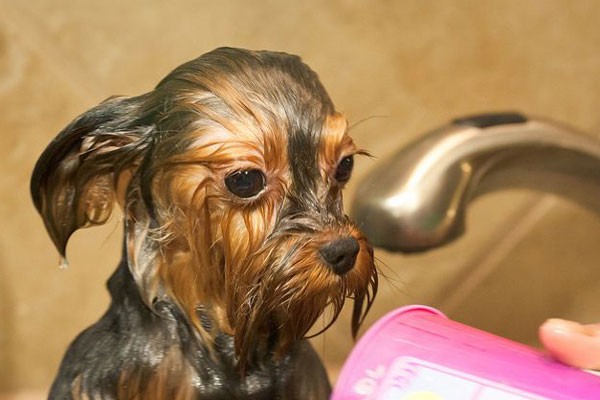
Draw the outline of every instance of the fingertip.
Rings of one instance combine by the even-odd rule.
[[[550,319],[540,326],[539,333],[539,337],[541,342],[551,355],[560,361],[575,367],[590,369],[595,369],[600,367],[600,336],[595,334],[596,330],[592,330],[588,327],[574,322],[560,319]]]

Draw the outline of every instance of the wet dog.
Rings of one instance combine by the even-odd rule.
[[[351,176],[354,155],[362,153],[348,136],[346,119],[336,111],[317,75],[296,56],[273,52],[220,48],[178,67],[149,92],[135,97],[113,97],[78,117],[51,142],[38,161],[31,182],[32,196],[52,239],[64,259],[68,237],[79,228],[106,223],[116,203],[123,209],[125,235],[122,261],[107,284],[113,301],[103,318],[78,336],[68,349],[50,393],[50,398],[114,399],[326,399],[331,389],[323,365],[306,339],[307,332],[327,308],[333,323],[347,298],[354,300],[352,330],[355,334],[377,291],[377,275],[370,244],[343,212],[342,189]]]

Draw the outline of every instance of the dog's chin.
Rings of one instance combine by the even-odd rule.
[[[337,274],[315,257],[301,256],[292,267],[273,268],[269,270],[283,272],[278,274],[272,273],[262,277],[237,307],[237,314],[235,318],[235,342],[242,366],[247,361],[251,362],[253,351],[266,348],[276,356],[282,355],[289,351],[292,345],[305,337],[318,320],[323,316],[323,328],[316,327],[317,335],[327,329],[338,317],[347,299],[354,300],[352,327],[354,336],[369,308],[377,290],[377,275],[374,267],[371,248],[366,243],[362,245],[354,268],[342,275]]]

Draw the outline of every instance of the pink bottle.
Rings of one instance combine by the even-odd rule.
[[[448,319],[440,311],[424,306],[407,306],[391,312],[378,321],[359,341],[343,368],[332,396],[332,400],[381,400],[385,399],[426,400],[546,400],[600,399],[600,377],[560,363],[541,352],[521,344],[490,334]]]

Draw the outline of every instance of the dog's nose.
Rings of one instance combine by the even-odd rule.
[[[353,268],[356,258],[360,248],[357,240],[351,237],[344,237],[346,238],[337,239],[322,246],[319,251],[323,259],[332,269],[337,275],[343,275]]]

